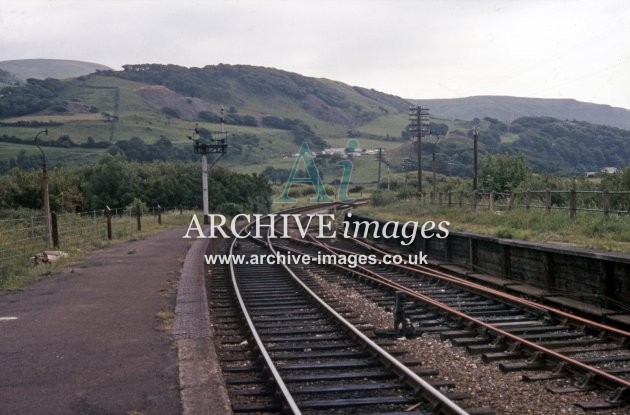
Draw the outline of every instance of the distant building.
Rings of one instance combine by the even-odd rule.
[[[322,152],[323,155],[344,155],[346,154],[345,150],[347,149],[343,148],[326,148],[328,149],[324,149]]]
[[[608,174],[613,174],[617,172],[618,171],[617,167],[605,167],[600,170],[602,174],[603,173]]]

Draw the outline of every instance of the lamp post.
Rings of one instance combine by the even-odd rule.
[[[40,151],[42,155],[43,164],[42,165],[42,184],[44,203],[44,211],[46,231],[46,240],[48,248],[53,246],[52,228],[51,213],[50,208],[49,189],[48,178],[45,154],[37,142],[39,135],[43,133],[48,136],[48,128],[37,133],[34,140],[34,143]]]

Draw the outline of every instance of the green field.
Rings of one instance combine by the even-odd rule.
[[[196,126],[212,131],[218,131],[221,125],[210,123],[168,117],[161,112],[162,107],[152,104],[137,93],[148,84],[108,76],[92,75],[87,77],[65,80],[66,88],[58,99],[71,103],[67,107],[72,108],[83,106],[83,112],[71,111],[62,114],[46,113],[2,119],[6,124],[24,121],[56,122],[64,125],[47,127],[49,132],[48,136],[39,135],[41,140],[56,140],[62,136],[67,136],[76,144],[86,143],[89,137],[97,142],[114,142],[138,137],[148,144],[154,143],[160,137],[167,137],[174,145],[185,146],[192,145],[186,136],[192,136]],[[251,115],[258,119],[266,115],[275,115],[282,118],[303,120],[332,147],[346,146],[348,126],[337,122],[327,122],[317,117],[308,109],[307,105],[322,105],[316,98],[312,104],[297,105],[293,98],[280,94],[263,96],[252,94],[236,81],[228,80],[229,87],[235,97],[248,97],[237,101],[238,114]],[[248,171],[261,172],[267,164],[279,167],[288,165],[287,159],[300,148],[290,131],[269,128],[226,125],[227,135],[253,134],[259,139],[259,146],[239,145],[238,138],[230,139],[231,149],[221,162]],[[363,133],[398,137],[406,121],[390,107],[383,113],[385,108],[348,87],[332,81],[322,79],[317,81],[331,88],[342,90],[346,100],[351,107],[382,114],[374,121],[359,127]],[[104,153],[100,149],[91,151],[46,147],[46,154],[52,161],[68,159],[74,164],[83,160],[91,163],[94,157]],[[24,140],[31,140],[43,127],[28,128],[13,126],[0,126],[0,135],[14,136]],[[28,155],[38,152],[33,146],[8,143],[2,143],[0,149],[0,161],[15,157],[23,149]],[[387,141],[359,138],[362,148],[384,147],[392,148],[401,144]],[[228,107],[228,103],[207,101],[206,105],[217,114],[222,106]],[[115,122],[107,121],[108,116],[115,117]],[[92,108],[90,113],[84,108]]]

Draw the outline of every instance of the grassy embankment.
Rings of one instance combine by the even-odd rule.
[[[473,212],[465,208],[436,207],[426,204],[422,205],[416,200],[407,200],[383,206],[368,205],[357,209],[357,213],[389,220],[407,221],[412,220],[423,222],[431,220],[439,222],[445,220],[450,222],[449,230],[473,232],[503,238],[560,244],[580,248],[630,253],[630,218],[626,215],[612,215],[606,220],[601,213],[587,212],[578,212],[576,221],[571,220],[567,211],[553,211],[548,214],[542,209],[528,211],[521,209],[506,211],[489,212],[485,210]]]
[[[67,214],[59,215],[59,224],[60,240],[58,249],[67,253],[68,257],[52,264],[34,264],[30,257],[45,250],[54,250],[45,245],[45,229],[41,223],[40,211],[19,211],[19,219],[0,219],[0,290],[17,290],[36,280],[58,273],[64,267],[81,262],[90,252],[116,244],[145,238],[154,233],[175,227],[185,227],[189,225],[192,216],[192,212],[170,212],[162,214],[162,225],[158,224],[157,216],[145,215],[141,221],[141,231],[137,230],[136,218],[127,216],[112,219],[112,240],[107,240],[106,219],[101,216],[96,217]]]

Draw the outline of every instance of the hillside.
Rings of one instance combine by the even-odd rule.
[[[518,118],[528,116],[548,116],[563,120],[570,120],[585,121],[596,124],[607,125],[626,129],[630,129],[630,109],[620,108],[597,104],[582,102],[571,99],[556,99],[526,98],[506,96],[472,96],[472,97],[448,99],[410,99],[410,101],[418,105],[427,106],[430,110],[431,115],[439,118],[469,120],[476,118],[491,117],[508,123]]]
[[[241,65],[212,65],[201,68],[187,68],[174,65],[144,64],[140,65],[125,65],[123,71],[110,71],[104,74],[124,79],[155,85],[161,85],[185,97],[201,99],[216,106],[234,107],[257,116],[270,115],[293,118],[309,118],[344,127],[353,128],[390,114],[405,114],[409,105],[408,102],[400,98],[373,90],[350,86],[339,82],[302,76],[298,74],[276,69]]]
[[[48,128],[50,136],[40,135],[39,139],[56,150],[50,165],[93,162],[105,152],[122,152],[130,159],[143,160],[156,154],[166,158],[185,151],[190,154],[183,159],[196,159],[189,138],[197,125],[205,137],[219,130],[219,115],[221,107],[225,108],[226,129],[230,134],[230,150],[221,163],[237,165],[250,171],[261,171],[269,164],[290,168],[292,155],[303,141],[308,142],[315,151],[328,145],[345,146],[350,133],[357,138],[371,138],[371,146],[379,146],[379,139],[388,136],[399,137],[407,119],[407,101],[373,90],[349,86],[332,80],[310,78],[271,68],[221,65],[202,68],[185,68],[173,65],[131,65],[120,71],[103,71],[86,76],[58,81],[53,79],[33,80],[22,86],[6,88],[0,91],[0,142],[5,143],[0,150],[0,162],[5,162],[5,170],[16,164],[30,168],[37,165],[38,149],[33,145],[33,137],[44,128]],[[175,150],[166,155],[165,139],[171,142]],[[61,155],[62,149],[68,149],[67,158]]]
[[[98,70],[111,70],[107,66],[95,63],[71,60],[49,59],[22,59],[20,60],[9,60],[0,62],[0,69],[11,74],[19,80],[24,81],[29,78],[42,79],[48,78],[63,79],[77,77],[95,72]]]
[[[351,86],[332,80],[307,77],[277,69],[239,65],[215,65],[202,68],[189,68],[173,65],[126,65],[122,71],[107,70],[61,81],[53,79],[31,80],[20,86],[0,89],[0,175],[14,166],[37,168],[40,164],[40,154],[33,141],[35,135],[47,128],[48,136],[40,134],[38,143],[45,147],[51,166],[94,162],[104,154],[120,154],[130,160],[198,160],[189,141],[197,129],[198,138],[209,139],[220,130],[220,111],[224,108],[225,127],[229,135],[229,149],[221,164],[236,166],[242,171],[261,172],[269,166],[279,169],[290,169],[300,144],[305,141],[318,155],[325,147],[344,148],[351,137],[358,140],[360,148],[367,150],[384,147],[391,172],[403,172],[403,160],[409,158],[417,166],[416,153],[407,130],[409,103],[401,98],[369,89]],[[545,117],[519,117],[506,124],[499,118],[483,115],[477,120],[438,119],[433,106],[431,131],[440,135],[439,145],[435,146],[436,136],[423,138],[423,167],[429,169],[434,148],[439,173],[469,177],[472,170],[472,127],[478,126],[481,162],[486,154],[522,154],[534,171],[570,174],[597,171],[604,167],[622,167],[630,164],[630,131],[587,122]],[[353,177],[362,182],[375,181],[377,165],[372,156],[355,157]],[[320,156],[318,160],[325,181],[332,181],[340,174],[336,163],[342,155]]]

